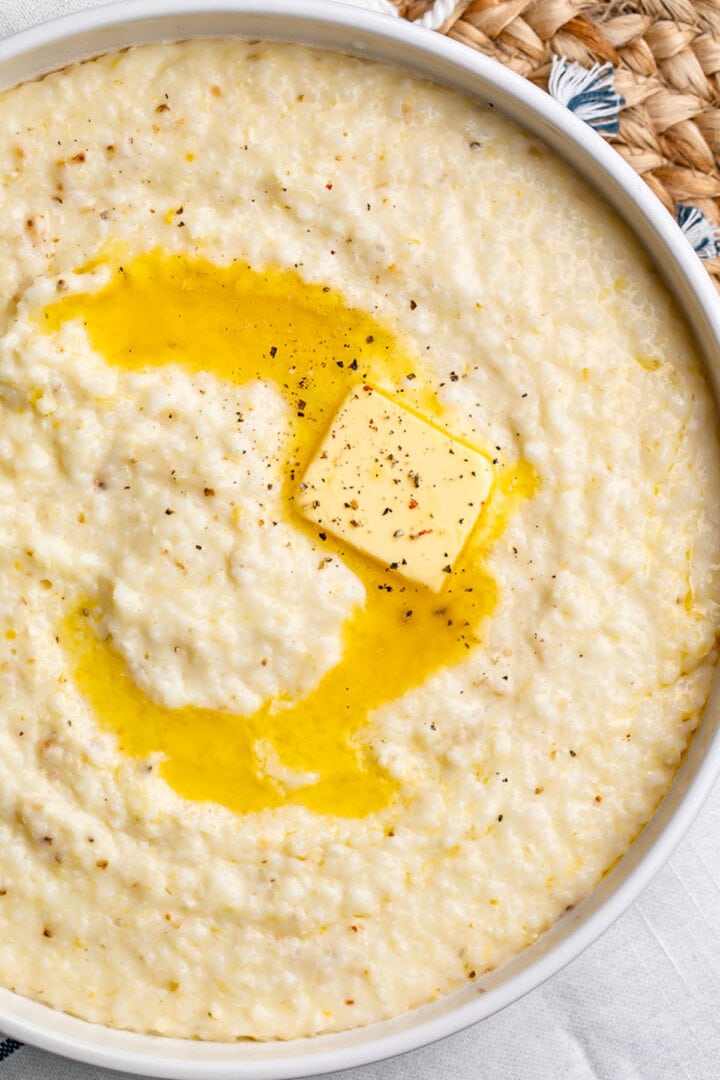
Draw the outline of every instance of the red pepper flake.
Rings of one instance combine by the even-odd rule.
[[[415,509],[419,505],[417,500],[413,498],[412,500],[411,498],[408,505],[410,509]]]
[[[331,190],[333,186],[334,185],[330,182],[329,182],[325,185],[328,190]]]
[[[425,529],[420,531],[416,534],[416,538],[418,538],[428,534],[430,534],[434,531],[431,529]]]

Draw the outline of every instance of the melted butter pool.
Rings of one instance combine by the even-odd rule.
[[[522,462],[498,471],[491,496],[446,588],[439,594],[410,584],[326,534],[323,556],[341,558],[365,585],[368,600],[345,623],[342,659],[303,700],[271,700],[250,717],[190,706],[171,710],[157,705],[138,689],[112,644],[98,636],[92,598],[66,620],[62,639],[71,657],[76,684],[89,701],[100,726],[117,734],[122,751],[134,758],[162,754],[159,772],[178,793],[193,800],[210,800],[242,813],[296,802],[318,812],[359,818],[384,807],[400,792],[361,737],[372,711],[424,682],[434,671],[459,662],[478,639],[479,625],[497,603],[497,587],[483,567],[490,546],[501,533],[517,501],[531,496],[537,482],[530,466]],[[284,464],[286,513],[295,527],[317,539],[317,530],[293,511],[291,495],[299,477],[346,392],[365,379],[445,428],[450,422],[419,367],[393,335],[369,315],[349,307],[334,289],[306,283],[291,271],[255,271],[239,262],[219,267],[204,260],[154,251],[114,268],[108,285],[94,293],[70,294],[44,310],[46,330],[53,332],[69,319],[82,319],[92,345],[109,363],[129,370],[174,362],[240,384],[259,378],[272,382],[292,409],[291,449]]]

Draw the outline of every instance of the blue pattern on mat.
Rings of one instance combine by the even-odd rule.
[[[548,87],[549,93],[556,99],[601,134],[610,135],[619,133],[619,110],[625,104],[625,100],[614,88],[614,67],[609,63],[602,65],[596,63],[589,70],[576,63],[554,56]]]
[[[682,230],[698,256],[702,259],[716,258],[720,252],[718,229],[698,208],[683,204],[678,204],[676,208],[676,220]]]

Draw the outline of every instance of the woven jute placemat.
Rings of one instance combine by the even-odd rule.
[[[614,66],[614,87],[624,100],[619,111],[619,131],[607,137],[674,216],[689,206],[697,208],[712,226],[720,226],[720,0],[456,0],[394,0],[401,15],[409,19],[442,20],[437,30],[497,60],[547,90],[554,56],[588,67],[597,62]],[[720,291],[720,257],[704,258],[704,264]]]

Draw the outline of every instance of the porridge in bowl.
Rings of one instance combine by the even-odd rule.
[[[411,1009],[463,985],[518,954],[591,890],[634,840],[664,795],[701,716],[716,661],[720,471],[715,408],[689,333],[634,241],[587,188],[545,149],[487,108],[378,64],[289,45],[201,41],[141,47],[75,66],[0,96],[3,124],[0,261],[0,513],[5,540],[0,571],[0,968],[6,987],[91,1021],[139,1031],[214,1040],[289,1038],[354,1027]]]

